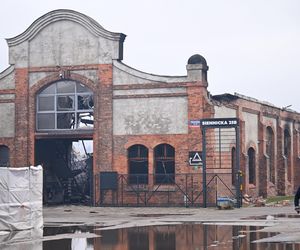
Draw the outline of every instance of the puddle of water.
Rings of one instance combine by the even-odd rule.
[[[272,216],[274,216],[274,218],[300,218],[300,214],[277,214]],[[269,215],[266,215],[262,216],[252,216],[244,218],[242,219],[245,220],[266,220],[268,216]]]
[[[262,227],[250,226],[209,225],[189,223],[184,224],[170,225],[127,228],[101,231],[98,227],[70,226],[72,227],[56,227],[44,228],[44,241],[28,242],[17,243],[12,245],[0,245],[0,249],[11,250],[15,249],[46,250],[93,250],[104,249],[141,250],[182,250],[191,249],[195,250],[206,249],[248,249],[252,250],[261,249],[300,249],[300,244],[262,243],[250,243],[256,240],[277,235],[274,233],[261,232],[257,231]],[[93,233],[102,236],[90,238],[85,235]],[[53,239],[49,240],[49,237],[55,235],[59,237],[61,234],[61,239]],[[65,235],[72,236],[64,239]]]
[[[157,217],[170,216],[174,216],[178,215],[183,216],[188,215],[186,216],[194,215],[192,214],[135,214],[137,215],[133,215],[133,217]]]

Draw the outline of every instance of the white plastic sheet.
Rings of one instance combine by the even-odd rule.
[[[43,226],[42,203],[43,176],[42,167],[38,166],[36,167],[32,166],[31,167],[17,168],[0,168],[0,231],[28,230],[34,228],[40,228]]]

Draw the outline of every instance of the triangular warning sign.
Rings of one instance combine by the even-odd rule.
[[[197,161],[198,163],[202,162],[202,160],[198,152],[196,152],[192,160],[192,162],[196,163]]]

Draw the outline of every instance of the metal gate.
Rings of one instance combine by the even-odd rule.
[[[222,198],[227,198],[235,201],[236,208],[242,206],[241,189],[240,154],[239,135],[239,122],[237,118],[221,118],[219,119],[204,119],[200,121],[202,133],[202,143],[203,147],[202,151],[203,173],[203,207],[209,206],[212,200],[216,202]]]

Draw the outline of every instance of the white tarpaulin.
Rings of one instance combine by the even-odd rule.
[[[17,168],[0,168],[0,231],[7,230],[11,231],[16,230],[24,230],[34,228],[39,228],[43,227],[42,201],[43,179],[43,171],[41,166],[36,167],[32,166],[31,167]]]

